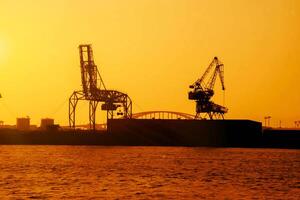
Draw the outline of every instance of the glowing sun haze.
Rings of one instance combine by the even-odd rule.
[[[190,113],[194,113],[195,107],[194,102],[187,99],[188,86],[202,74],[215,55],[225,64],[226,106],[230,109],[227,118],[246,118],[262,121],[264,116],[272,115],[272,126],[277,126],[280,119],[283,126],[292,126],[295,120],[300,120],[300,89],[299,82],[300,72],[299,68],[300,58],[300,0],[214,0],[210,1],[204,0],[92,0],[88,1],[76,0],[45,0],[41,1],[31,0],[0,0],[0,92],[3,97],[0,101],[0,119],[9,124],[15,124],[15,117],[30,116],[33,123],[38,124],[41,117],[53,117],[58,124],[66,125],[68,121],[68,99],[72,91],[81,89],[78,47],[80,43],[92,43],[96,63],[108,88],[115,89],[128,93],[132,99],[134,112],[153,110],[170,110]],[[87,105],[79,103],[78,123],[87,123],[88,119]],[[216,81],[216,103],[224,103],[219,80]],[[99,112],[97,124],[105,121],[104,112]]]
[[[4,38],[0,36],[0,64],[3,64],[5,60],[6,60],[8,55],[7,55],[8,53],[7,46],[6,42]]]

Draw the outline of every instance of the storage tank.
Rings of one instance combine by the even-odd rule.
[[[24,118],[17,118],[16,128],[19,130],[29,130],[30,128],[30,118],[28,117]]]
[[[47,128],[54,125],[54,119],[48,118],[45,118],[41,119],[41,121],[40,128],[46,130],[44,129],[49,129]]]

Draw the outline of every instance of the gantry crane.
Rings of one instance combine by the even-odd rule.
[[[96,111],[98,103],[102,101],[101,109],[107,111],[107,119],[112,119],[115,111],[117,110],[117,115],[120,115],[124,118],[131,118],[132,112],[132,102],[128,95],[124,93],[114,90],[110,90],[106,89],[105,85],[97,67],[94,62],[92,46],[89,44],[79,45],[80,64],[81,74],[82,90],[78,91],[74,91],[69,99],[69,126],[75,129],[75,113],[77,104],[79,100],[85,100],[89,101],[89,117],[90,129],[95,130],[96,120]]]
[[[221,81],[223,91],[225,90],[224,79],[224,66],[219,60],[216,56],[213,60],[210,64],[202,76],[202,77],[197,80],[194,84],[190,85],[190,89],[192,89],[193,90],[188,93],[188,98],[195,101],[196,103],[196,112],[195,119],[205,119],[205,114],[206,116],[207,114],[210,119],[224,119],[224,114],[228,112],[228,109],[225,107],[214,103],[211,99],[213,97],[214,93],[214,87],[218,74]],[[214,66],[214,70],[213,73],[206,83],[205,80],[209,73],[213,68]]]

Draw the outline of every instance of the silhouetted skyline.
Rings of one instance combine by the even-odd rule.
[[[263,121],[265,116],[272,116],[271,126],[279,126],[279,119],[283,127],[288,126],[293,127],[295,121],[300,119],[300,97],[298,79],[300,75],[299,66],[300,28],[298,24],[300,20],[300,2],[295,0],[233,1],[205,1],[183,0],[179,1],[165,0],[142,1],[134,0],[91,1],[87,2],[70,0],[64,1],[55,0],[35,1],[28,0],[20,1],[13,0],[1,2],[0,10],[1,14],[0,23],[0,93],[4,96],[0,100],[0,119],[7,124],[15,124],[16,117],[30,116],[33,124],[38,124],[41,118],[52,117],[58,124],[68,125],[68,98],[72,91],[81,88],[80,71],[77,46],[82,43],[93,43],[95,61],[99,68],[107,87],[128,93],[133,100],[133,112],[156,110],[168,110],[189,113],[195,113],[194,103],[187,99],[188,88],[203,72],[213,56],[218,56],[225,65],[225,106],[229,108],[228,118],[239,118]],[[87,124],[87,104],[81,104],[77,119],[79,124]],[[216,84],[216,89],[219,90],[215,98],[216,102],[224,102],[220,84]],[[99,112],[97,124],[106,121],[105,113]]]

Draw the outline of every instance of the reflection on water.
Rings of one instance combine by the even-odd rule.
[[[300,150],[252,149],[199,148],[157,147],[118,147],[74,146],[0,146],[0,194],[1,198],[46,198],[86,199],[91,197],[109,199],[243,199],[255,198],[260,199],[300,199]]]

